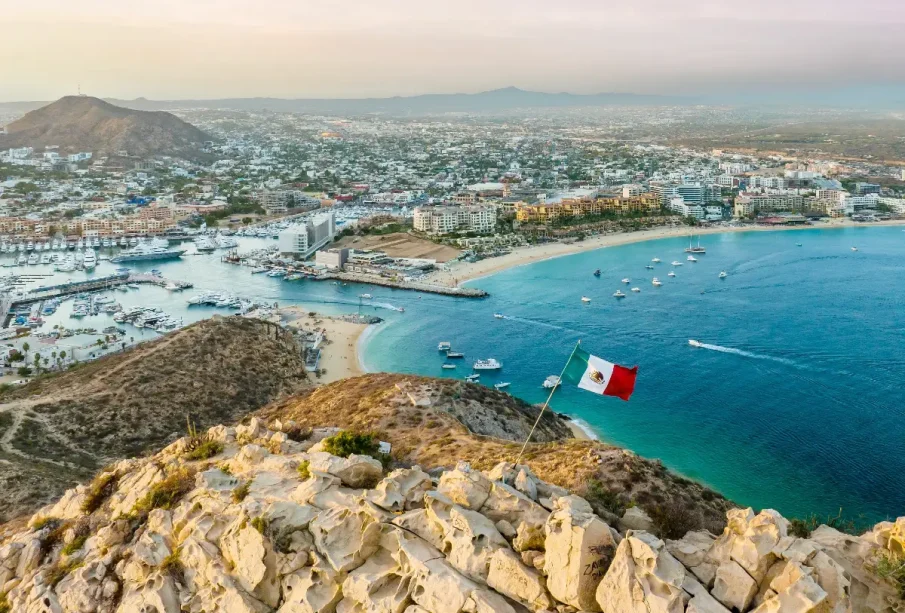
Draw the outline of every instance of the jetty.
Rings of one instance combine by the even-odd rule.
[[[486,291],[476,288],[444,286],[413,281],[399,281],[374,275],[343,272],[334,272],[332,273],[323,273],[313,278],[317,280],[333,280],[374,285],[391,288],[467,298],[483,298],[489,295]]]

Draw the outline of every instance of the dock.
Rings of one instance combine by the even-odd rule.
[[[476,288],[443,286],[412,281],[397,281],[379,276],[356,273],[336,272],[318,275],[314,280],[333,280],[374,285],[391,288],[467,298],[483,298],[489,295],[486,291]]]

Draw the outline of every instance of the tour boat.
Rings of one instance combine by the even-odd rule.
[[[726,272],[725,271],[721,271],[718,277],[722,279],[727,277],[728,276]]]
[[[585,303],[590,303],[591,301],[591,299],[585,296],[584,295],[581,299],[582,302]]]
[[[685,253],[706,253],[706,249],[700,245],[700,235],[698,238],[698,242],[697,246],[692,246],[691,242],[691,238],[690,236],[689,247],[685,248]]]
[[[442,341],[444,342],[439,342],[437,347],[439,351],[444,352],[448,352],[451,348],[451,343],[446,341]]]
[[[613,297],[618,298],[622,298],[626,297],[626,294],[621,291],[622,290],[617,290],[613,295]]]
[[[498,390],[507,388],[512,384],[509,382],[500,382],[495,384],[494,383],[494,388]]]
[[[555,375],[551,375],[546,378],[542,384],[542,388],[543,387],[547,389],[552,389],[558,386],[561,382],[560,377]]]
[[[493,358],[489,358],[486,360],[477,360],[473,365],[473,370],[500,370],[502,367],[502,363]]]
[[[636,293],[640,293],[640,288],[636,287],[635,287],[631,289],[631,291]]]

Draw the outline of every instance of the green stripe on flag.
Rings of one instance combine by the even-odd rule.
[[[579,345],[575,350],[565,370],[564,379],[572,383],[577,385],[581,380],[588,367],[588,361],[590,354],[585,351]]]

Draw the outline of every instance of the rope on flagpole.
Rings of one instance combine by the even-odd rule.
[[[562,371],[558,381],[553,387],[527,437],[515,462],[516,467],[518,465],[534,432],[540,421],[544,412],[557,388],[562,384],[562,379],[576,351],[580,345],[580,339],[573,349]]]

